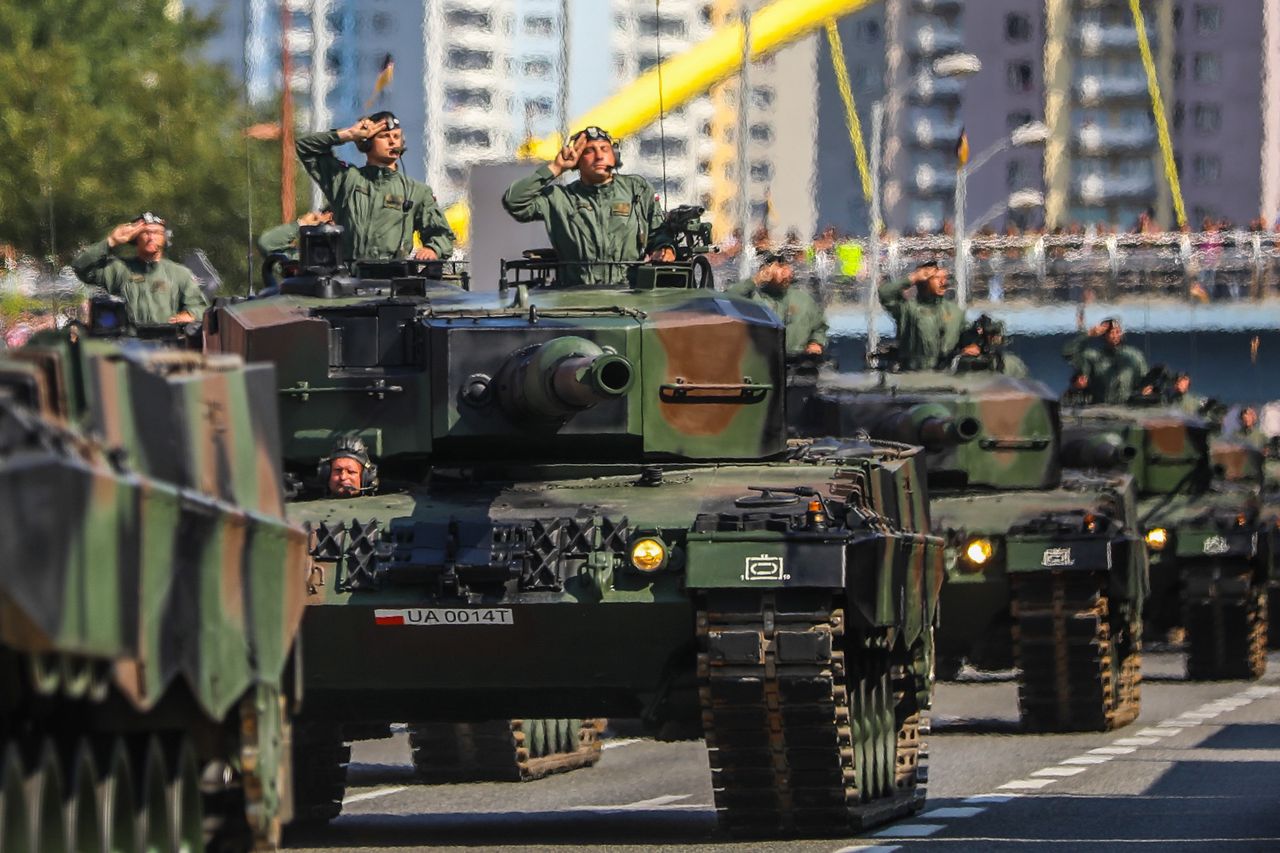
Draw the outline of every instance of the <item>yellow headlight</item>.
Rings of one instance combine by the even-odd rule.
[[[666,561],[666,551],[664,545],[658,540],[651,538],[646,538],[638,541],[632,545],[630,559],[633,566],[640,571],[649,572],[659,570]]]
[[[970,541],[965,548],[965,556],[968,561],[977,566],[985,565],[992,558],[994,551],[993,545],[990,540],[983,538],[978,538]]]
[[[1148,530],[1145,536],[1145,540],[1148,547],[1154,551],[1160,551],[1164,549],[1168,543],[1168,531],[1164,528],[1159,527]]]

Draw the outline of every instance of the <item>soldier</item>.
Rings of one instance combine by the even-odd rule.
[[[372,462],[365,443],[358,435],[351,434],[340,437],[335,443],[330,455],[319,462],[318,477],[324,484],[328,496],[340,498],[352,497],[373,492],[378,486],[377,467]]]
[[[264,257],[274,254],[284,254],[294,260],[298,258],[298,248],[299,228],[303,226],[312,226],[334,222],[332,211],[327,207],[317,211],[310,211],[304,214],[294,222],[286,222],[264,231],[257,239],[257,248]]]
[[[455,238],[436,202],[431,187],[405,176],[398,166],[405,147],[399,118],[386,110],[363,118],[349,128],[308,134],[298,138],[295,147],[301,162],[329,201],[336,222],[343,227],[343,254],[349,260],[384,260],[411,257],[418,260],[437,260],[450,256]],[[332,154],[333,146],[352,141],[366,156],[366,166],[358,167],[346,163]],[[412,246],[415,232],[423,244],[417,249]]]
[[[878,290],[881,303],[894,320],[897,328],[898,355],[901,368],[907,370],[931,370],[939,368],[943,362],[958,354],[973,356],[980,354],[977,345],[958,347],[965,328],[964,312],[954,303],[944,299],[948,282],[948,272],[935,261],[925,261],[906,279],[882,284]],[[904,292],[913,286],[917,289],[915,301],[908,300]]]
[[[625,263],[638,261],[662,250],[650,242],[664,220],[653,187],[640,176],[616,174],[620,162],[617,144],[607,132],[593,126],[576,133],[551,162],[538,168],[531,176],[515,181],[502,197],[505,210],[519,222],[543,221],[559,261],[567,264],[558,276],[563,284],[621,284],[628,278]],[[579,179],[565,186],[551,183],[570,169],[578,169]],[[656,259],[668,260],[674,257],[663,252]]]
[[[1267,439],[1263,432],[1258,428],[1259,418],[1256,408],[1249,406],[1243,406],[1237,414],[1237,424],[1236,428],[1229,437],[1234,440],[1253,447],[1259,450],[1264,450],[1267,444]]]
[[[1141,380],[1149,373],[1146,360],[1137,349],[1123,344],[1124,330],[1118,318],[1108,318],[1087,331],[1082,331],[1064,347],[1063,355],[1076,370],[1087,373],[1097,402],[1109,404],[1125,404],[1140,387]],[[1103,338],[1102,347],[1092,347],[1088,344],[1092,338]],[[1079,322],[1083,327],[1083,317]]]
[[[189,268],[164,257],[164,251],[171,235],[164,225],[166,221],[147,210],[130,222],[115,226],[104,240],[85,249],[71,262],[76,275],[87,284],[105,288],[109,293],[124,297],[131,325],[138,326],[187,323],[199,321],[209,304]],[[135,244],[135,257],[119,258],[112,251],[125,243]]]
[[[761,266],[753,278],[745,280],[730,288],[729,292],[752,299],[766,306],[782,320],[785,326],[785,350],[788,358],[823,355],[828,339],[828,327],[823,310],[803,287],[792,287],[794,276],[792,257],[787,251],[761,254]]]
[[[1092,404],[1094,402],[1092,393],[1089,386],[1089,375],[1082,371],[1075,371],[1070,378],[1067,391],[1062,395],[1061,404],[1065,407],[1078,407]]]

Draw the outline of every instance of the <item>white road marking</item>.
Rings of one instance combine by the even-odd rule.
[[[923,820],[928,819],[951,819],[968,818],[982,813],[987,810],[982,807],[938,807],[940,808],[931,809],[920,814],[919,818]]]
[[[1221,714],[1222,710],[1207,711],[1203,710],[1196,710],[1182,713],[1181,718],[1203,720],[1215,718]]]
[[[1171,737],[1178,733],[1167,728],[1147,728],[1137,732],[1137,736],[1148,737]]]
[[[975,795],[962,800],[963,803],[969,804],[971,803],[998,804],[1007,803],[1022,796],[1018,794],[992,794]]]
[[[1180,728],[1193,727],[1202,725],[1202,720],[1193,720],[1174,719],[1163,721],[1157,725],[1163,727]]]
[[[1098,765],[1112,760],[1116,756],[1108,755],[1082,755],[1066,759],[1059,763],[1066,765]]]
[[[999,786],[1000,789],[1017,790],[1035,790],[1043,788],[1056,782],[1058,780],[1041,778],[1039,779],[1028,779],[1014,780]]]
[[[1084,772],[1088,768],[1084,767],[1053,766],[1034,771],[1029,775],[1035,777],[1068,777],[1077,775]]]
[[[1158,738],[1150,737],[1127,737],[1118,739],[1112,742],[1113,745],[1122,746],[1147,746],[1155,744],[1159,742]]]
[[[945,824],[904,824],[876,832],[871,836],[876,838],[887,837],[924,837],[932,835],[944,828]]]
[[[838,849],[833,853],[893,853],[902,849],[900,845],[855,845]]]
[[[622,747],[641,742],[641,738],[624,738],[622,739],[613,739],[604,741],[602,745],[602,749],[609,749]]]
[[[586,805],[570,806],[567,810],[598,812],[639,811],[654,809],[709,810],[715,807],[709,804],[694,804],[682,803],[678,801],[690,798],[692,794],[682,795],[663,795],[652,798],[621,805]]]
[[[1088,750],[1088,754],[1099,755],[1127,755],[1136,751],[1136,747],[1118,746],[1106,746]]]
[[[378,789],[362,793],[347,796],[341,801],[345,805],[370,800],[391,795],[407,790],[408,786],[396,786],[388,788]]]

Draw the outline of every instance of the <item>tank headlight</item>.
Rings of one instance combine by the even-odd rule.
[[[630,560],[633,567],[642,572],[652,572],[661,569],[666,562],[667,552],[662,542],[653,538],[645,538],[637,541],[631,546],[630,555]]]
[[[1168,543],[1168,533],[1167,529],[1160,527],[1156,527],[1147,531],[1145,535],[1145,541],[1148,547],[1153,551],[1162,551]]]
[[[982,566],[990,561],[994,553],[994,546],[990,539],[982,538],[976,538],[971,540],[966,544],[964,552],[966,559],[975,566]]]

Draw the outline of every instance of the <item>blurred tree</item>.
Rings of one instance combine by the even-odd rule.
[[[0,241],[57,265],[67,262],[83,245],[103,238],[111,226],[148,209],[166,217],[176,234],[171,255],[179,259],[189,248],[202,247],[222,275],[225,288],[240,291],[246,286],[250,247],[249,220],[258,232],[279,222],[279,144],[246,137],[245,127],[275,118],[269,108],[250,113],[227,70],[199,59],[199,49],[216,28],[216,21],[197,17],[172,0],[28,0],[0,5],[0,148],[9,155],[0,175]]]

